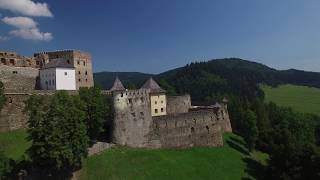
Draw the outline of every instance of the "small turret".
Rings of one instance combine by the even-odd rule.
[[[112,87],[110,90],[111,91],[121,91],[125,90],[125,89],[122,83],[119,79],[117,76]]]

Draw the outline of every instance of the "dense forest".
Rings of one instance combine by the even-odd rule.
[[[260,88],[260,84],[266,84],[272,86],[276,86],[282,84],[290,84],[320,87],[320,73],[291,70],[280,71],[261,64],[234,58],[230,59],[225,59],[213,60],[206,62],[192,63],[183,67],[179,68],[153,76],[165,90],[166,88],[168,94],[179,94],[190,93],[194,105],[207,105],[219,101],[224,97],[229,98],[229,111],[234,132],[244,137],[250,150],[258,149],[269,154],[270,156],[266,175],[266,179],[320,179],[320,117],[315,115],[298,113],[287,107],[280,107],[272,103],[266,104],[264,101],[264,93]],[[130,87],[138,87],[142,82],[136,79],[136,83]]]

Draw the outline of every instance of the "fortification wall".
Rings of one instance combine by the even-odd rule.
[[[33,90],[36,88],[37,84],[37,77],[39,73],[39,70],[35,68],[25,67],[14,67],[10,66],[0,65],[0,80],[4,85],[6,91],[13,92],[21,92]]]
[[[113,92],[114,108],[114,117],[113,138],[113,142],[117,144],[126,145],[134,147],[146,147],[148,143],[147,135],[151,130],[152,119],[150,106],[151,108],[150,100],[149,91],[144,89],[145,90],[133,90],[118,92]]]
[[[26,101],[27,100],[29,96],[25,94],[9,94],[11,95],[6,95],[7,99],[7,101],[0,113],[0,132],[4,132],[7,131],[21,128],[25,128],[27,125],[27,117],[25,113],[23,111],[25,106],[24,101]]]
[[[11,93],[6,92],[5,95],[7,99],[6,103],[3,108],[0,112],[0,132],[4,132],[8,131],[22,128],[26,128],[27,126],[28,117],[24,111],[25,106],[25,102],[32,94],[47,96],[53,95],[56,91],[49,91],[35,90],[32,90],[21,93],[17,92],[9,92]],[[69,95],[74,95],[78,94],[78,91],[68,91]]]
[[[179,96],[167,96],[167,114],[175,114],[184,113],[188,112],[191,107],[191,99],[189,94],[185,94],[187,95]]]
[[[223,146],[223,132],[215,112],[211,110],[200,110],[186,113],[155,117],[153,117],[153,131],[149,134],[150,142],[149,146],[153,148],[186,148],[196,146],[211,146],[209,147]]]

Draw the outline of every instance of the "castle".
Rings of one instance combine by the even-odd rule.
[[[184,148],[196,146],[209,146],[214,147],[223,145],[223,133],[232,131],[227,108],[227,100],[225,99],[220,103],[211,106],[201,107],[191,105],[191,99],[190,95],[175,96],[168,96],[165,91],[151,78],[139,89],[135,90],[127,90],[118,78],[116,78],[112,88],[107,91],[103,91],[103,95],[112,96],[113,102],[114,116],[112,134],[112,143],[134,147],[161,148]],[[0,81],[4,82],[7,99],[7,103],[0,113],[0,131],[8,131],[21,128],[26,128],[28,118],[24,112],[24,102],[31,94],[46,95],[52,95],[58,89],[57,85],[62,83],[57,83],[59,70],[63,69],[60,74],[63,80],[68,81],[70,72],[73,75],[75,80],[74,89],[93,86],[93,79],[91,58],[87,53],[71,50],[40,53],[35,53],[33,58],[22,57],[15,54],[6,52],[4,63],[0,64]],[[71,94],[77,94],[77,90],[72,91],[67,91]],[[42,90],[36,89],[41,86]],[[11,64],[10,56],[13,60]],[[56,87],[52,87],[54,83]]]

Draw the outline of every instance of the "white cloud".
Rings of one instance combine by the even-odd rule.
[[[6,18],[2,18],[2,21],[7,24],[15,27],[19,29],[13,30],[12,30],[8,33],[12,36],[13,36],[28,40],[45,41],[49,41],[53,39],[52,33],[46,32],[41,32],[37,26],[39,24],[32,19],[33,18],[25,17],[4,17]]]
[[[34,2],[30,0],[0,0],[0,8],[3,9],[9,10],[13,12],[18,13],[29,16],[38,16],[49,17],[53,17],[53,15],[49,9],[47,3]]]
[[[49,41],[53,39],[52,33],[46,32],[39,32],[41,31],[37,28],[30,28],[28,29],[23,29],[13,30],[9,32],[9,34],[14,36],[19,37],[23,39],[30,40],[47,41]]]
[[[5,41],[11,39],[8,37],[4,36],[0,36],[0,41]]]
[[[37,23],[32,19],[28,17],[4,17],[2,20],[3,22],[7,24],[21,29],[34,28],[37,26]]]

